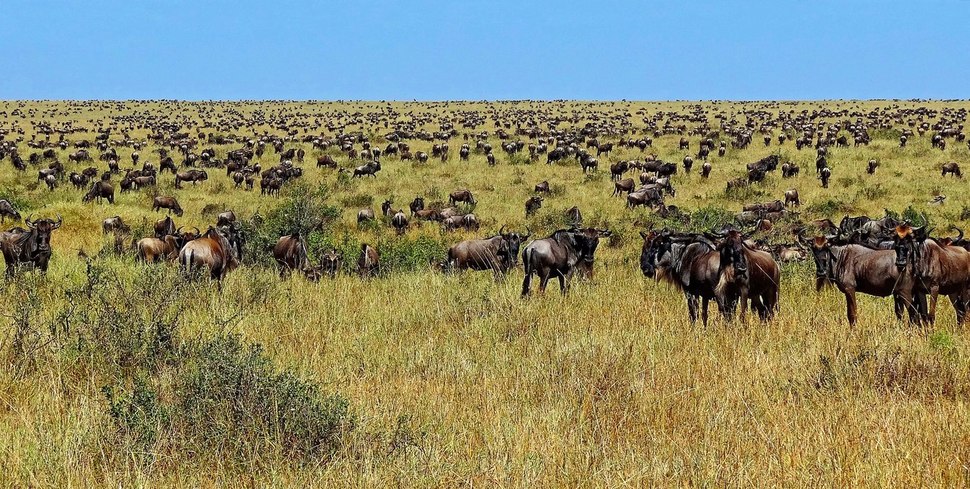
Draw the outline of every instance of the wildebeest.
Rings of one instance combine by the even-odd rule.
[[[83,203],[88,201],[106,199],[110,204],[114,204],[114,186],[108,181],[101,180],[94,182],[89,190],[82,198]]]
[[[734,302],[739,302],[741,307],[740,315],[744,319],[749,299],[752,308],[759,316],[762,321],[770,320],[778,309],[780,278],[780,270],[771,255],[763,251],[749,247],[740,232],[731,229],[716,246],[719,256],[719,280],[714,292],[726,315],[730,313]]]
[[[358,272],[361,277],[372,277],[379,271],[379,255],[376,249],[363,242],[358,260]]]
[[[280,275],[283,276],[294,270],[303,271],[309,269],[309,261],[305,239],[298,232],[280,237],[273,249],[273,256],[279,268]]]
[[[926,320],[931,324],[935,323],[937,301],[940,294],[949,296],[956,310],[957,324],[962,324],[966,318],[970,289],[970,252],[960,246],[945,246],[928,236],[924,227],[914,228],[905,223],[896,227],[893,243],[893,250],[896,256],[896,265],[901,271],[909,265],[915,277],[915,285],[920,293],[928,294],[928,306],[926,312]]]
[[[181,217],[184,211],[180,206],[176,198],[169,196],[158,196],[153,199],[152,210],[157,212],[159,209],[163,208],[167,209],[169,213],[174,213],[176,216]]]
[[[391,223],[394,228],[397,235],[401,235],[405,233],[407,229],[408,225],[408,219],[403,210],[398,210],[393,215],[391,219]]]
[[[801,204],[799,197],[798,191],[795,189],[789,189],[784,192],[785,200],[785,206],[787,207],[789,204],[793,206],[800,206]]]
[[[448,270],[492,270],[497,281],[508,271],[516,265],[521,244],[531,236],[531,232],[527,230],[526,235],[521,235],[515,232],[504,233],[504,225],[498,235],[488,238],[463,241],[449,248],[448,253],[447,266]]]
[[[535,214],[542,206],[543,198],[538,196],[531,196],[525,203],[525,214],[527,217]]]
[[[186,243],[180,251],[178,257],[181,269],[190,276],[194,270],[207,267],[211,279],[217,279],[221,290],[221,280],[239,265],[242,253],[242,243],[238,235],[238,231],[232,227],[210,227],[202,236]]]
[[[0,239],[0,248],[3,254],[6,266],[6,274],[9,278],[14,274],[15,268],[18,264],[28,264],[46,273],[52,253],[50,242],[51,234],[61,226],[62,220],[59,215],[57,221],[45,218],[35,221],[29,217],[24,221],[28,228],[22,232],[5,232]]]
[[[962,174],[959,165],[955,162],[949,162],[942,165],[942,176],[947,176],[945,175],[950,174],[958,178],[962,178]]]
[[[449,193],[449,202],[451,205],[455,205],[458,203],[466,203],[472,205],[476,205],[477,203],[474,197],[470,191],[466,189],[462,189]]]
[[[0,223],[5,222],[5,219],[8,217],[12,218],[16,220],[21,220],[21,215],[15,208],[11,202],[5,199],[0,199]]]
[[[559,229],[546,238],[535,240],[528,244],[523,251],[522,256],[525,273],[522,289],[522,297],[529,296],[532,275],[536,275],[540,280],[539,291],[544,292],[549,279],[555,277],[559,279],[561,293],[566,294],[568,290],[568,283],[576,269],[583,263],[586,268],[591,269],[599,239],[611,235],[610,230],[591,228]]]

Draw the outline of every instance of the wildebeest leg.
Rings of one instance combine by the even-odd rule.
[[[856,322],[857,318],[857,306],[855,294],[855,289],[846,289],[844,293],[846,300],[847,314],[847,318],[850,325],[854,326]]]

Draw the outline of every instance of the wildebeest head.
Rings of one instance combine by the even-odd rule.
[[[48,253],[51,251],[50,244],[50,237],[52,232],[60,227],[62,223],[62,219],[59,215],[56,222],[51,219],[41,219],[35,222],[29,216],[24,222],[36,237],[30,244],[31,248],[28,250],[30,257],[40,253]]]

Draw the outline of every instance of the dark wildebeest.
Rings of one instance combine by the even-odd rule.
[[[448,270],[492,270],[496,280],[500,280],[508,271],[516,265],[521,244],[531,236],[530,230],[524,236],[514,232],[504,233],[504,225],[497,235],[489,238],[463,241],[449,248],[448,253],[447,266]]]
[[[786,208],[790,203],[793,206],[800,206],[801,204],[799,197],[798,191],[795,189],[790,189],[785,191],[784,195],[785,197],[785,204]]]
[[[403,210],[398,210],[391,219],[391,223],[394,228],[397,235],[401,235],[405,233],[407,229],[408,225],[408,219]]]
[[[474,197],[470,191],[466,189],[462,189],[449,193],[449,202],[452,206],[458,203],[466,203],[472,205],[476,205],[477,203]]]
[[[242,253],[242,243],[236,230],[232,227],[215,228],[211,227],[202,236],[187,243],[182,247],[178,257],[181,269],[190,276],[195,269],[207,268],[211,279],[218,279],[220,291],[222,279],[231,271],[238,267]]]
[[[780,277],[779,267],[769,253],[751,248],[738,230],[729,230],[716,248],[719,253],[719,279],[714,291],[725,315],[733,313],[731,306],[737,300],[740,304],[740,316],[745,319],[749,299],[752,308],[759,316],[762,321],[770,320],[778,309]]]
[[[820,290],[825,284],[833,284],[845,295],[848,321],[851,325],[855,325],[858,315],[856,292],[881,297],[893,296],[896,317],[902,319],[904,309],[908,310],[911,321],[918,323],[925,298],[914,296],[914,281],[913,274],[906,270],[900,270],[896,265],[895,252],[891,250],[875,250],[858,244],[839,245],[832,243],[833,236],[819,236],[808,242],[816,267],[816,290]]]
[[[310,265],[305,241],[299,232],[280,237],[273,249],[273,256],[279,268],[279,272],[281,277],[294,270],[303,271],[309,269]]]
[[[110,204],[114,204],[114,186],[108,181],[100,180],[95,182],[94,182],[89,190],[82,198],[82,202],[88,202],[94,200],[100,201],[105,198]]]
[[[179,248],[177,236],[172,235],[166,235],[160,238],[156,237],[150,237],[139,239],[135,245],[136,251],[136,258],[149,263],[154,263],[163,259],[169,261],[175,261],[178,257]]]
[[[549,183],[548,181],[544,181],[535,185],[534,190],[537,193],[548,193],[550,192],[550,188]]]
[[[542,204],[543,198],[538,196],[531,196],[525,203],[525,214],[527,217],[533,215],[541,208]]]
[[[28,264],[46,273],[52,252],[50,244],[51,233],[62,225],[62,219],[58,215],[58,220],[44,219],[34,221],[29,217],[24,221],[29,229],[22,232],[13,232],[3,233],[0,245],[6,265],[6,276],[11,277],[14,273],[16,265],[21,263]]]
[[[0,199],[0,223],[5,222],[5,219],[8,217],[12,218],[16,220],[21,220],[21,215],[15,208],[12,203],[5,199]]]
[[[217,215],[217,226],[230,226],[237,221],[236,216],[232,210],[228,210]]]
[[[568,290],[568,283],[577,268],[591,269],[599,239],[611,235],[611,231],[592,228],[573,228],[556,231],[547,238],[533,241],[524,248],[522,256],[525,273],[522,290],[522,297],[529,296],[532,274],[537,275],[540,280],[539,291],[544,292],[549,279],[556,276],[559,280],[561,293],[566,294]]]
[[[896,227],[892,250],[896,253],[896,265],[901,274],[909,266],[916,278],[915,283],[919,293],[928,294],[928,305],[925,318],[929,324],[935,323],[937,301],[940,294],[949,296],[956,312],[958,326],[966,319],[970,289],[970,252],[960,246],[944,246],[934,239],[930,239],[926,232],[925,227],[913,228],[907,224],[902,224]]]
[[[116,215],[103,220],[102,224],[103,234],[118,233],[126,233],[130,232],[130,227],[125,223],[121,217]]]
[[[949,162],[942,165],[942,176],[947,176],[945,175],[950,174],[958,178],[962,178],[962,174],[959,165],[955,162]]]
[[[425,210],[425,202],[423,197],[416,196],[414,200],[409,204],[409,208],[412,214],[412,215],[421,210]]]
[[[622,180],[616,181],[614,184],[614,190],[611,196],[621,196],[624,192],[628,194],[633,191],[635,187],[635,181],[631,178],[627,178]]]
[[[822,169],[819,177],[821,181],[823,188],[828,188],[829,181],[831,177],[831,170],[827,167]]]
[[[180,218],[184,212],[175,198],[168,196],[158,196],[153,199],[152,211],[157,211],[162,208],[166,208],[169,213],[173,213]]]
[[[685,294],[690,321],[694,324],[698,317],[698,306],[701,306],[701,321],[706,327],[708,320],[709,302],[717,299],[716,289],[720,278],[720,255],[712,242],[702,236],[674,234],[665,229],[661,231],[641,232],[643,242],[640,259],[641,272],[646,276],[667,282]],[[733,309],[733,304],[722,304],[717,302],[722,311]]]
[[[379,255],[376,249],[363,242],[358,260],[358,271],[361,277],[372,277],[379,271]]]

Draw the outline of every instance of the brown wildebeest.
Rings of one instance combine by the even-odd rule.
[[[135,246],[136,250],[136,258],[149,263],[154,263],[161,260],[174,261],[178,258],[179,247],[176,236],[170,235],[166,235],[161,238],[153,237],[149,237],[138,240]]]
[[[466,203],[472,205],[476,205],[477,203],[474,197],[470,191],[466,189],[462,189],[449,193],[449,202],[451,205],[455,205],[458,203]]]
[[[665,229],[659,232],[653,231],[647,233],[641,232],[643,242],[640,259],[641,272],[647,277],[652,277],[659,281],[665,281],[684,293],[686,299],[690,321],[694,324],[698,317],[698,306],[701,306],[701,315],[702,323],[707,326],[710,301],[714,299],[723,312],[733,309],[733,304],[722,304],[717,299],[716,288],[720,279],[720,255],[712,242],[702,236],[675,234]]]
[[[958,178],[962,178],[962,174],[959,165],[955,162],[949,162],[942,165],[942,176],[947,176],[945,175],[950,174]]]
[[[50,242],[51,234],[61,226],[62,220],[59,215],[57,221],[50,219],[42,219],[35,221],[29,217],[24,221],[28,228],[22,232],[8,232],[0,234],[0,246],[6,265],[6,273],[7,277],[13,276],[17,264],[28,264],[46,273],[52,253]]]
[[[541,208],[542,204],[543,198],[538,196],[531,196],[525,203],[525,213],[527,217],[533,215]]]
[[[403,210],[399,210],[395,213],[394,213],[391,219],[391,223],[394,228],[397,235],[401,235],[405,233],[407,229],[408,225],[408,219]]]
[[[82,198],[82,202],[88,202],[94,200],[100,201],[105,198],[110,204],[114,204],[114,186],[108,181],[100,180],[95,182],[94,182],[89,190]]]
[[[232,210],[228,210],[217,215],[217,226],[230,226],[237,221],[236,216]]]
[[[896,267],[902,270],[911,265],[916,278],[915,284],[920,293],[929,294],[928,308],[926,312],[926,319],[930,325],[935,322],[937,301],[940,294],[949,296],[955,308],[958,324],[962,324],[966,317],[970,288],[970,252],[960,246],[945,246],[928,237],[924,227],[914,229],[906,223],[897,226],[893,241],[893,250],[896,256]]]
[[[628,194],[633,191],[635,187],[635,181],[631,178],[628,178],[621,180],[614,183],[614,190],[611,196],[621,196],[624,192]]]
[[[907,269],[900,270],[896,265],[895,252],[891,250],[876,250],[857,244],[838,245],[832,243],[830,236],[818,236],[808,242],[816,267],[816,291],[828,284],[833,284],[845,295],[847,316],[850,325],[855,325],[858,317],[857,292],[880,297],[893,296],[896,317],[902,319],[904,309],[908,310],[911,321],[918,323],[925,298],[914,294],[915,281],[912,273]]]
[[[778,309],[779,297],[780,271],[777,264],[769,253],[749,247],[738,230],[730,230],[716,248],[719,253],[719,278],[715,293],[726,315],[730,315],[733,311],[729,305],[738,300],[741,307],[740,314],[743,320],[746,314],[749,300],[752,308],[759,316],[762,321],[769,321]]]
[[[169,213],[173,213],[180,218],[184,212],[180,206],[176,198],[169,196],[158,196],[153,199],[152,210],[157,212],[159,209],[163,208],[167,209]]]
[[[799,197],[798,191],[795,189],[790,189],[785,191],[785,204],[786,208],[790,203],[793,206],[800,206],[801,204]]]
[[[376,249],[363,242],[358,260],[358,271],[361,277],[365,278],[374,276],[379,271],[379,255]]]
[[[590,228],[558,229],[547,238],[535,240],[525,247],[522,256],[525,273],[522,289],[522,298],[529,295],[532,276],[534,273],[540,280],[539,291],[544,292],[550,278],[555,277],[559,279],[561,293],[565,295],[568,291],[568,283],[576,269],[582,267],[591,271],[596,249],[600,239],[611,235],[610,230]]]
[[[231,271],[238,267],[242,253],[242,243],[234,228],[216,228],[210,227],[204,235],[185,244],[179,253],[180,268],[191,277],[194,269],[207,268],[211,279],[218,279],[220,291],[222,279]]]
[[[500,280],[509,269],[513,268],[516,264],[521,243],[531,237],[531,232],[527,230],[526,235],[521,235],[515,232],[504,233],[504,225],[497,235],[489,238],[463,241],[448,249],[447,270],[492,270],[496,280]]]
[[[549,193],[550,191],[549,183],[548,181],[544,181],[535,185],[534,190],[534,192],[539,193]]]
[[[105,219],[102,223],[103,234],[118,233],[126,233],[130,232],[130,227],[125,223],[121,217],[116,215]]]
[[[5,199],[0,199],[0,223],[4,222],[7,217],[17,220],[21,220],[21,215],[15,208],[12,203]]]
[[[310,268],[307,250],[306,243],[301,234],[297,232],[292,234],[280,237],[273,250],[273,256],[279,268],[279,272],[281,277],[294,270],[304,271]]]

